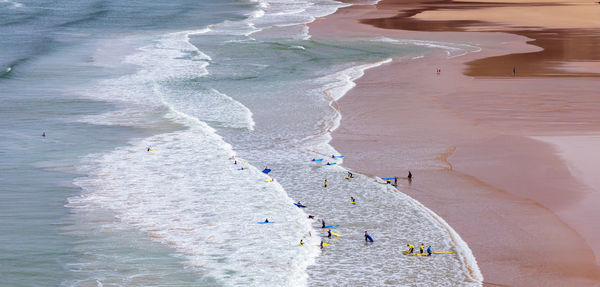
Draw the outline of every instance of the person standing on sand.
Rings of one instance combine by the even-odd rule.
[[[398,185],[397,184],[398,177],[396,177],[398,176],[394,177],[394,185]]]
[[[513,69],[513,77],[517,76],[516,75],[516,66],[514,66]]]

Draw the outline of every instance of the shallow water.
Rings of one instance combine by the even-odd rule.
[[[336,127],[341,115],[330,102],[342,96],[365,71],[398,56],[412,57],[441,51],[455,56],[467,48],[457,44],[388,39],[311,40],[305,24],[344,5],[331,1],[245,1],[189,3],[100,1],[89,4],[36,2],[16,4],[2,3],[14,11],[0,25],[16,28],[0,41],[17,44],[0,58],[5,73],[0,78],[3,121],[0,135],[4,145],[1,178],[3,248],[0,260],[0,273],[13,287],[33,283],[70,286],[97,286],[194,285],[206,286],[391,285],[478,285],[465,270],[464,256],[402,257],[406,243],[433,242],[438,250],[466,250],[450,240],[449,231],[430,211],[397,190],[358,173],[348,182],[342,160],[325,159],[321,164],[309,160],[334,154],[327,131]],[[309,213],[341,227],[335,230],[344,236],[325,240],[332,244],[322,250],[317,246],[323,233],[317,221],[307,219]],[[365,246],[362,236],[367,229],[376,242]],[[302,201],[308,208],[295,208],[294,201]],[[260,171],[266,166],[273,170],[268,176]],[[274,224],[257,224],[268,217]],[[357,205],[349,204],[350,195],[357,199]],[[322,188],[323,179],[327,178],[330,186]],[[339,165],[323,166],[329,160]]]

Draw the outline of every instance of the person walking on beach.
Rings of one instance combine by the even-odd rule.
[[[517,76],[516,75],[516,66],[513,66],[513,77]]]
[[[326,188],[328,183],[326,178],[324,181],[324,187]]]
[[[428,246],[427,251],[428,255],[426,256],[431,256],[432,253],[431,246]]]
[[[397,184],[398,177],[396,177],[398,176],[394,177],[394,185],[398,185]]]
[[[425,244],[421,243],[420,248],[420,254],[423,254],[424,250],[424,245]]]

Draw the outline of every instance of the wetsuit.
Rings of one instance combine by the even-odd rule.
[[[322,218],[322,228],[325,228],[325,222]]]
[[[408,246],[409,248],[408,253],[411,254],[412,254],[414,250],[414,246],[410,244]]]
[[[432,252],[430,245],[427,249],[428,256],[431,256]]]
[[[332,234],[331,235],[331,231],[329,228],[328,233],[328,237],[331,238]]]

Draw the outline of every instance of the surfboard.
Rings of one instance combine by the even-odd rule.
[[[266,224],[273,223],[275,222],[256,222],[259,224]]]
[[[324,165],[327,165],[325,166],[331,165],[335,165],[338,163],[329,163]]]
[[[370,235],[367,234],[365,235],[367,239],[371,242],[375,242],[374,241]]]
[[[318,158],[320,159],[316,159],[313,161],[318,162],[325,160],[322,158]]]
[[[238,164],[238,165],[247,163],[245,162],[237,162],[233,164]]]
[[[293,203],[294,205],[298,207],[305,208],[306,206],[296,203]]]
[[[392,180],[396,178],[394,177],[390,177],[386,178],[381,178],[384,180]]]
[[[324,247],[330,245],[330,243],[324,243],[323,245]],[[320,244],[316,244],[315,246],[320,246]]]
[[[335,228],[341,226],[338,224],[334,225],[328,225],[324,227],[326,228]]]
[[[274,180],[272,179],[266,179],[267,182],[272,182]]]
[[[149,152],[153,152],[157,150],[153,149],[151,150],[147,151]]]
[[[333,158],[344,158],[344,156],[333,156]]]
[[[352,204],[356,204],[356,202],[354,201],[348,201]]]
[[[331,234],[336,236],[339,237],[343,235],[333,232],[331,232]]]
[[[406,255],[410,253],[410,251],[408,250],[406,251],[404,251],[403,254]]]
[[[455,252],[433,252],[433,254],[452,254]]]
[[[269,174],[267,173],[271,172],[271,169],[264,169],[262,172],[266,174]]]

